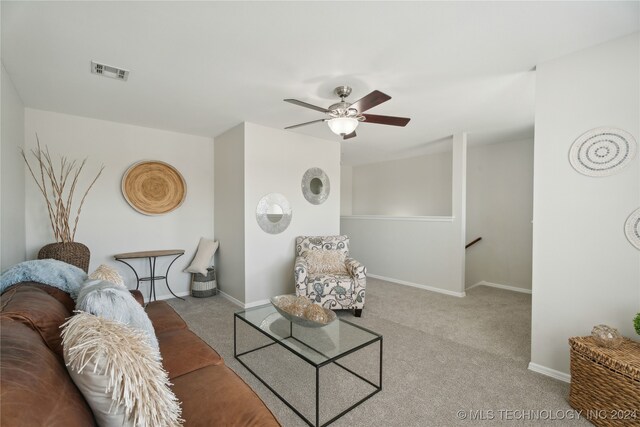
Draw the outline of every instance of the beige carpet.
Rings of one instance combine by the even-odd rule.
[[[531,299],[529,295],[480,286],[469,291],[466,298],[456,298],[369,278],[366,305],[360,320],[346,312],[338,314],[379,333],[384,336],[383,390],[335,422],[332,426],[459,426],[506,424],[515,425],[590,425],[584,420],[557,419],[571,409],[567,403],[568,385],[564,383],[527,370],[530,348]],[[225,360],[261,397],[285,427],[307,425],[233,358],[233,313],[240,309],[220,296],[168,301],[181,315],[193,330],[219,352]],[[252,353],[248,360],[254,368],[309,417],[313,417],[315,370],[278,346],[271,346],[263,352]],[[352,404],[371,390],[370,386],[353,378],[340,368],[329,366],[321,374],[321,421],[325,421]],[[356,363],[367,378],[376,379],[377,347],[354,353],[344,363],[353,368]],[[256,332],[239,326],[243,339],[240,345],[256,345],[267,342]],[[536,416],[540,411],[550,411],[555,419],[544,421],[517,420],[523,416]],[[458,419],[458,411],[463,411],[468,418],[471,411],[485,420]]]

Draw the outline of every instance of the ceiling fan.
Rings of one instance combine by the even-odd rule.
[[[362,114],[366,111],[384,102],[388,101],[391,97],[377,90],[375,90],[352,104],[344,100],[351,94],[352,90],[349,86],[339,86],[333,91],[341,100],[326,108],[319,107],[305,102],[294,99],[285,99],[283,101],[325,113],[329,117],[286,127],[285,129],[291,129],[319,122],[328,122],[328,125],[332,132],[343,137],[344,140],[352,138],[356,136],[355,130],[360,122],[380,124],[405,127],[410,120],[410,118],[368,114]]]

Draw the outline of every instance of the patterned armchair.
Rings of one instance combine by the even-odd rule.
[[[296,240],[296,252],[295,273],[296,295],[303,295],[326,308],[337,310],[348,309],[354,309],[355,317],[360,317],[365,300],[366,274],[366,268],[356,260],[349,257],[349,236],[298,236]],[[318,250],[340,251],[345,257],[345,271],[341,273],[313,273],[305,254],[310,251]]]

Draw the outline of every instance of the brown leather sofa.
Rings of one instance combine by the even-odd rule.
[[[63,361],[60,333],[60,325],[72,314],[75,304],[68,294],[49,286],[26,281],[7,289],[0,298],[0,425],[4,427],[37,426],[58,427],[87,427],[96,425],[90,408],[68,374]],[[156,331],[164,366],[173,384],[173,391],[182,404],[182,415],[186,426],[279,426],[278,421],[255,393],[240,377],[227,367],[219,354],[188,329],[181,317],[166,302],[158,301],[147,305],[147,311]],[[133,290],[137,300],[142,302],[142,294]]]

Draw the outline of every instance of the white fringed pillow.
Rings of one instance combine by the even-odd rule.
[[[217,250],[219,245],[220,244],[216,241],[204,238],[200,239],[196,253],[190,265],[183,271],[190,273],[198,273],[207,276],[207,269],[210,265],[211,259]]]
[[[110,266],[103,264],[101,264],[97,269],[88,276],[88,279],[96,279],[106,281],[120,286],[126,288],[124,281],[118,270]]]
[[[159,353],[150,346],[143,333],[118,322],[102,318],[83,312],[78,312],[62,325],[62,339],[65,363],[71,377],[91,407],[97,423],[101,427],[154,427],[159,426],[174,427],[182,424],[180,404],[170,388],[170,383],[166,372],[161,365]]]
[[[330,274],[349,275],[345,265],[345,254],[339,251],[333,250],[313,250],[303,253],[309,267],[309,274]]]

